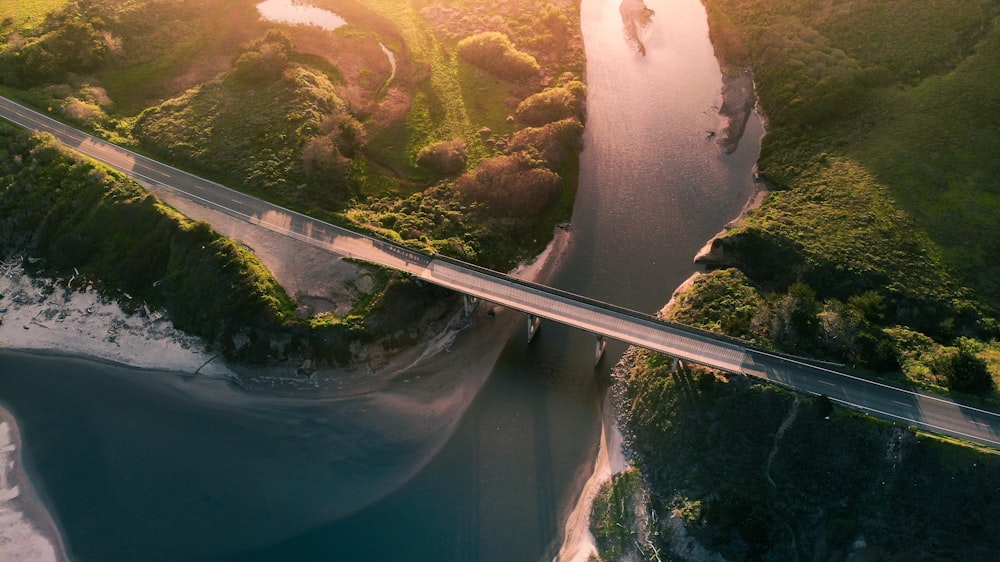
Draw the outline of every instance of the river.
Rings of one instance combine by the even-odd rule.
[[[276,400],[253,396],[223,384],[72,359],[1,353],[0,400],[13,411],[23,432],[25,462],[37,488],[64,532],[67,549],[79,560],[141,559],[340,560],[532,560],[551,557],[558,547],[560,525],[590,471],[598,439],[602,387],[598,381],[624,349],[609,343],[605,362],[594,370],[592,335],[544,322],[533,344],[519,331],[505,344],[492,370],[469,372],[485,381],[463,414],[435,429],[442,443],[420,448],[405,439],[368,438],[371,408],[380,407],[375,397],[344,404],[304,399]],[[707,34],[704,9],[697,0],[648,1],[656,16],[640,33],[647,53],[642,57],[625,41],[617,0],[584,0],[582,19],[587,52],[588,116],[571,240],[550,285],[640,311],[655,312],[695,269],[691,259],[700,247],[738,213],[752,193],[752,169],[759,149],[760,123],[753,117],[738,152],[724,157],[708,131],[720,130],[721,77]],[[477,337],[477,331],[498,331],[484,315],[455,345],[498,347]],[[446,353],[421,368],[427,375],[450,359]],[[381,412],[391,415],[392,401],[383,401]]]

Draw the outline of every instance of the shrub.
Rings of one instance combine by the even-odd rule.
[[[467,150],[465,142],[459,138],[433,143],[422,148],[417,155],[417,161],[420,166],[442,176],[452,176],[464,171],[467,160]]]
[[[102,121],[108,117],[102,108],[95,104],[80,100],[74,97],[69,97],[61,109],[61,113],[67,118],[75,122],[87,125],[91,125]]]
[[[506,80],[513,81],[523,80],[537,76],[541,69],[533,56],[516,49],[505,34],[497,32],[485,32],[462,39],[458,45],[458,55],[470,63]]]
[[[531,127],[523,129],[515,134],[508,145],[508,151],[512,153],[520,152],[533,154],[540,158],[550,170],[557,171],[572,157],[579,153],[582,147],[583,125],[576,118],[568,118],[538,127]]]
[[[344,186],[350,161],[340,152],[331,137],[323,136],[314,138],[307,142],[302,151],[302,164],[307,176],[322,187]]]
[[[239,79],[251,83],[277,80],[288,66],[289,57],[293,49],[293,44],[287,33],[277,30],[269,30],[263,37],[252,43],[235,59],[233,66],[233,75]]]
[[[990,393],[994,388],[994,382],[985,361],[967,349],[959,349],[958,352],[940,362],[939,368],[945,377],[948,387],[955,391],[984,395]]]
[[[572,81],[563,86],[553,87],[532,95],[521,102],[516,109],[515,116],[519,121],[531,126],[540,126],[555,121],[568,118],[582,119],[584,111],[585,86],[579,81]]]
[[[456,187],[467,198],[483,203],[495,213],[503,216],[527,218],[537,216],[550,207],[557,199],[561,189],[561,182],[559,176],[547,168],[533,167],[528,160],[520,156],[503,155],[484,160],[475,171],[464,175],[456,181]]]

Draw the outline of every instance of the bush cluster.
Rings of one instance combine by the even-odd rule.
[[[439,176],[445,177],[457,175],[465,170],[467,159],[467,150],[466,143],[460,138],[433,143],[422,148],[417,155],[417,161],[420,166],[431,171]]]
[[[506,148],[509,153],[525,153],[538,158],[552,171],[559,172],[568,163],[574,160],[582,148],[583,123],[574,118],[548,123],[540,127],[528,127],[517,132],[512,137]]]
[[[263,36],[250,44],[234,59],[232,71],[233,76],[252,85],[258,83],[274,81],[280,78],[288,65],[290,56],[295,48],[287,32],[271,29]]]
[[[7,188],[0,192],[0,253],[28,249],[58,271],[77,269],[83,274],[98,277],[107,285],[129,293],[138,302],[165,309],[176,326],[215,343],[243,327],[277,327],[293,319],[294,303],[254,256],[245,249],[213,232],[207,223],[196,223],[167,208],[129,179],[70,153],[49,136],[32,136],[0,126],[0,177]]]
[[[477,34],[466,38],[459,42],[457,48],[458,55],[472,64],[508,81],[520,81],[535,77],[540,73],[540,67],[534,57],[524,52],[517,50],[506,35],[499,32],[492,31]]]
[[[22,36],[16,33],[0,47],[0,79],[5,85],[23,88],[54,82],[64,82],[68,73],[85,74],[97,70],[120,49],[120,39],[113,34],[103,19],[90,14],[86,3],[74,2],[61,9],[50,13],[41,27],[33,36]]]
[[[548,209],[558,199],[562,186],[561,177],[547,168],[536,165],[522,155],[501,155],[484,160],[475,170],[460,177],[455,183],[457,189],[464,196],[473,201],[485,204],[491,212],[501,216],[523,218],[536,217]]]
[[[518,121],[530,126],[541,126],[554,121],[571,118],[582,120],[584,116],[585,86],[581,81],[573,80],[565,84],[547,89],[529,96],[519,103],[515,111],[515,116]]]

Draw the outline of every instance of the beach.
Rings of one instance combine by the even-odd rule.
[[[345,514],[371,502],[405,482],[441,448],[484,383],[507,340],[521,327],[520,314],[484,303],[469,320],[458,306],[447,329],[391,356],[345,368],[323,367],[306,377],[296,373],[296,365],[286,364],[258,367],[228,365],[197,338],[178,331],[162,313],[139,306],[139,313],[127,314],[115,300],[103,296],[73,275],[71,279],[32,278],[24,272],[19,259],[7,259],[0,273],[0,348],[37,354],[70,356],[130,366],[162,380],[164,371],[176,373],[178,384],[192,401],[239,402],[241,411],[286,409],[304,400],[314,402],[332,417],[359,411],[364,413],[356,428],[346,427],[336,436],[344,455],[375,442],[392,443],[409,452],[384,468],[384,476],[356,489],[340,504]],[[13,549],[32,545],[33,551],[0,551],[0,559],[55,560],[66,559],[57,525],[43,503],[30,493],[29,476],[20,462],[13,463],[9,481],[19,484],[17,504],[7,504],[0,542]],[[315,271],[305,267],[297,270],[277,262],[284,251],[299,243],[258,228],[241,232],[241,241],[252,247],[272,249],[260,256],[270,268],[282,270],[285,283],[300,283],[302,278],[318,279]],[[538,258],[511,273],[525,279],[543,279],[556,268],[571,238],[567,229],[558,229],[553,244]],[[344,260],[329,253],[311,258],[321,268]],[[8,416],[12,444],[18,435],[13,417]],[[187,384],[183,380],[211,382],[215,384]],[[20,453],[19,443],[10,449]]]
[[[13,415],[0,406],[0,559],[38,562],[68,560],[57,525],[33,489],[24,467],[21,455],[22,443],[19,430]]]

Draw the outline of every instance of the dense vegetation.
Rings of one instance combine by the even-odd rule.
[[[32,258],[43,258],[43,267],[47,274],[66,275],[75,268],[84,278],[99,279],[102,285],[129,294],[127,305],[136,310],[143,304],[166,311],[178,327],[216,342],[244,328],[266,329],[294,321],[294,304],[252,254],[240,246],[219,236],[205,223],[193,223],[160,203],[128,178],[73,155],[49,136],[30,136],[5,124],[0,129],[0,208],[5,209],[0,226],[0,248],[4,253],[27,250]]]
[[[0,31],[0,80],[21,98],[113,139],[236,187],[332,220],[352,222],[359,228],[393,231],[392,237],[427,249],[453,247],[457,238],[466,248],[456,254],[502,270],[542,248],[554,224],[569,217],[583,120],[583,58],[577,5],[569,0],[512,2],[499,7],[483,2],[433,2],[417,6],[398,0],[358,3],[351,0],[321,0],[313,4],[343,16],[349,24],[334,30],[261,21],[253,0],[235,2],[88,0],[31,3],[36,9],[8,7]],[[385,225],[395,220],[377,215],[388,198],[398,202],[425,191],[424,202],[444,194],[456,199],[437,201],[438,208],[463,213],[463,236],[438,239],[426,228],[417,239]],[[518,201],[485,196],[481,180],[492,170],[502,170],[503,179],[491,183]],[[545,133],[518,134],[524,127],[542,127],[565,118],[576,121]],[[461,190],[446,185],[465,172]],[[526,176],[538,190],[517,184]]]
[[[112,299],[119,300],[128,311],[146,314],[162,310],[177,328],[202,337],[207,344],[223,352],[228,358],[258,363],[276,360],[309,358],[335,365],[351,362],[351,346],[378,338],[388,350],[413,342],[416,327],[438,319],[431,305],[443,301],[443,290],[421,288],[407,279],[392,279],[388,273],[373,267],[372,278],[383,290],[358,301],[352,311],[340,319],[326,314],[306,319],[297,317],[295,303],[248,248],[220,236],[206,222],[193,222],[158,201],[130,179],[71,152],[49,136],[33,136],[4,124],[0,128],[0,232],[0,255],[22,255],[29,271],[79,290],[92,285]]]
[[[539,251],[550,238],[555,224],[568,218],[574,193],[583,117],[582,53],[577,4],[568,0],[512,2],[497,10],[486,2],[438,2],[319,0],[312,3],[346,18],[348,25],[332,30],[262,21],[254,0],[220,1],[43,0],[0,4],[0,81],[10,95],[117,142],[235,187],[329,220],[372,231],[428,251],[445,253],[502,270]],[[88,271],[109,267],[108,281],[165,306],[164,296],[134,289],[154,273],[120,272],[125,263],[137,271],[139,251],[114,247]],[[356,315],[399,304],[399,294],[411,290],[404,279],[383,279],[380,286],[392,289],[358,304]],[[53,238],[52,265],[67,266],[58,254],[69,255],[88,233]],[[185,325],[198,333],[219,336],[220,326]],[[500,67],[482,57],[491,45],[499,47]],[[332,325],[361,327],[357,315],[332,321]],[[374,318],[367,328],[390,324]],[[137,230],[142,220],[133,217],[128,224]],[[38,249],[50,247],[44,235]],[[136,235],[138,243],[155,242]],[[312,324],[331,324],[327,317]]]
[[[715,243],[705,261],[713,269],[680,294],[667,314],[669,319],[750,340],[761,346],[839,361],[864,372],[996,404],[1000,359],[996,313],[1000,300],[996,277],[1000,207],[997,197],[1000,85],[1000,2],[971,0],[825,2],[809,0],[706,0],[713,42],[728,74],[753,71],[767,128],[758,170],[771,191],[760,208]],[[627,534],[617,530],[603,547],[632,549],[648,560],[670,550],[686,559],[777,560],[958,560],[990,558],[996,550],[1000,464],[996,455],[835,408],[827,398],[805,398],[768,385],[687,368],[676,371],[664,356],[631,350],[616,373],[628,447],[649,491],[647,504],[635,496],[619,510],[640,515]],[[613,485],[597,505],[620,493]]]
[[[1000,292],[995,282],[1000,255],[994,241],[1000,234],[1000,202],[997,198],[999,136],[1000,32],[1000,1],[855,2],[708,0],[713,43],[731,73],[748,66],[753,71],[768,129],[759,164],[760,175],[774,189],[763,205],[713,247],[716,267],[736,267],[741,273],[722,272],[698,285],[739,304],[737,308],[684,306],[673,317],[799,353],[817,355],[887,373],[902,371],[912,382],[989,395],[1000,372],[993,341],[1000,332],[996,321]],[[964,371],[971,356],[978,383],[964,384],[952,375],[956,364]],[[692,304],[712,300],[705,296],[691,295]]]
[[[1000,484],[1000,456],[982,452],[834,408],[827,399],[801,397],[768,385],[755,386],[744,378],[720,380],[710,373],[682,369],[671,374],[669,361],[654,353],[636,352],[620,375],[628,381],[622,397],[627,424],[633,432],[626,436],[649,490],[648,503],[630,502],[618,484],[594,505],[633,517],[638,514],[651,529],[641,537],[620,528],[603,533],[612,548],[642,546],[647,559],[654,559],[652,552],[691,548],[679,534],[677,523],[703,547],[730,560],[978,560],[991,558],[998,547],[1000,504],[994,494]],[[614,550],[604,550],[602,559],[620,560]]]

